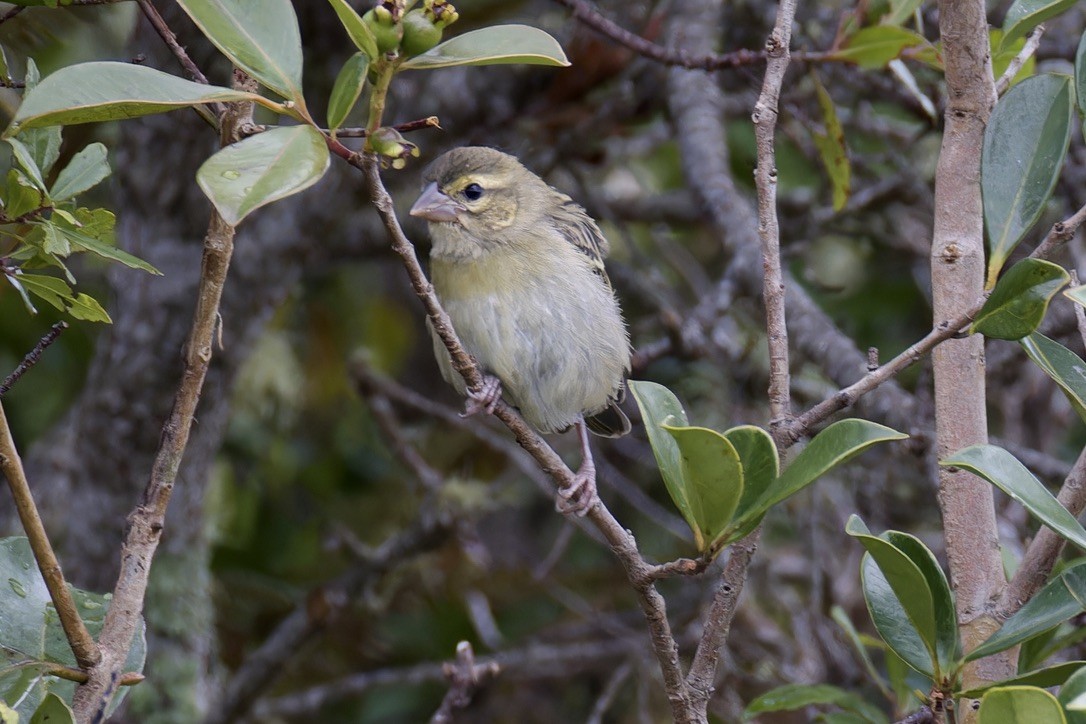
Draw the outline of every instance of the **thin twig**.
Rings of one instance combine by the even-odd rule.
[[[788,65],[792,21],[795,11],[795,0],[782,0],[775,27],[766,44],[768,59],[763,87],[753,113],[757,150],[757,165],[755,171],[758,205],[758,229],[762,244],[763,270],[763,294],[767,323],[767,339],[769,350],[769,386],[768,395],[772,428],[787,423],[791,416],[789,356],[785,309],[785,290],[780,257],[780,234],[776,206],[777,173],[774,144],[780,92]]]
[[[616,668],[604,687],[587,719],[585,724],[602,724],[606,715],[622,686],[629,678],[633,668],[631,662],[627,661]]]
[[[1049,259],[1054,252],[1072,239],[1077,230],[1086,220],[1086,205],[1084,205],[1067,219],[1055,223],[1043,240],[1029,256],[1033,258]]]
[[[11,374],[0,383],[0,397],[8,393],[21,377],[39,361],[44,350],[50,346],[69,325],[62,320],[53,325],[50,329],[38,342]]]
[[[374,419],[391,446],[393,453],[403,465],[413,472],[424,489],[430,492],[438,490],[444,484],[444,478],[438,471],[428,464],[418,451],[406,438],[388,398],[379,394],[369,394],[367,398]]]
[[[98,646],[84,624],[63,575],[60,564],[49,540],[35,503],[13,438],[2,405],[0,405],[0,469],[8,481],[19,517],[69,644],[81,669],[89,669],[99,662],[102,657]]]
[[[101,720],[114,692],[142,610],[153,557],[164,529],[166,512],[189,436],[203,384],[211,361],[221,299],[232,255],[235,230],[213,210],[204,247],[195,314],[184,350],[183,372],[171,412],[164,425],[160,444],[142,501],[128,517],[128,527],[122,547],[121,570],[113,592],[113,600],[105,619],[99,640],[103,654],[102,662],[92,669],[87,683],[77,688],[73,703],[79,721]],[[244,123],[251,123],[252,103],[229,104],[223,120],[223,146],[235,141],[236,130]],[[241,90],[256,91],[256,82],[236,70],[234,86]]]
[[[701,56],[691,56],[681,50],[666,48],[646,39],[627,30],[605,17],[594,7],[584,0],[554,0],[558,3],[570,9],[574,18],[605,36],[645,57],[665,65],[709,71],[727,68],[733,68],[763,62],[766,58],[766,53],[762,51],[754,51],[743,49],[725,54],[713,54]]]
[[[1011,61],[1000,78],[996,81],[995,88],[997,96],[1001,96],[1010,87],[1011,83],[1028,60],[1036,51],[1045,32],[1045,24],[1040,24],[1030,32],[1022,49]]]
[[[498,675],[500,668],[497,663],[491,662],[477,665],[471,644],[467,641],[462,641],[457,645],[455,663],[443,665],[444,674],[449,683],[449,688],[438,709],[430,719],[430,724],[452,724],[454,710],[464,708],[469,704],[475,692],[479,687]]]
[[[432,128],[437,129],[441,129],[440,122],[437,116],[431,116],[424,118],[393,125],[392,128],[401,133],[405,133],[428,129]],[[366,128],[341,128],[334,131],[337,138],[364,138],[369,134]],[[332,133],[327,129],[320,129],[324,133]]]
[[[179,43],[175,34],[170,28],[150,0],[136,0],[143,14],[178,61],[191,80],[206,85],[210,82],[185,50]],[[226,106],[218,102],[205,105],[195,105],[191,107],[214,128],[218,128],[218,119],[222,117]]]

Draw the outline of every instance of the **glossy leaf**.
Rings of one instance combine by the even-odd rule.
[[[961,692],[959,696],[965,698],[980,698],[984,692],[996,687],[1015,686],[1031,686],[1043,688],[1062,686],[1072,675],[1086,667],[1086,661],[1071,661],[1058,663],[1053,665],[1020,674],[1012,678],[993,683],[986,686]]]
[[[1070,300],[1081,306],[1086,307],[1086,285],[1081,285],[1064,290],[1063,295]]]
[[[849,460],[879,442],[904,439],[909,436],[876,423],[859,419],[846,419],[834,423],[817,434],[754,505],[746,511],[744,515],[758,514],[801,490],[833,467]]]
[[[263,85],[299,105],[304,106],[302,91],[302,47],[296,15],[290,0],[178,0],[179,4],[210,41],[235,64]]]
[[[743,490],[743,471],[738,452],[725,437],[717,432],[703,427],[675,426],[664,424],[663,428],[672,436],[679,448],[682,483],[690,511],[689,523],[695,535],[695,543],[700,551],[705,551],[724,531],[731,520]]]
[[[110,175],[111,169],[107,159],[107,149],[102,143],[92,143],[74,155],[66,167],[60,171],[49,195],[55,201],[65,201],[93,187]]]
[[[409,59],[401,65],[401,69],[427,69],[466,65],[523,64],[566,66],[570,64],[558,42],[546,32],[530,26],[513,24],[492,26],[468,32],[445,41],[424,53]]]
[[[359,52],[350,57],[340,70],[335,82],[330,96],[327,115],[329,128],[333,130],[338,129],[343,123],[358,100],[365,86],[369,64],[369,59],[365,52]]]
[[[1014,265],[1001,277],[971,326],[971,332],[979,332],[987,337],[1008,340],[1017,340],[1034,332],[1046,314],[1051,298],[1071,280],[1068,272],[1058,265],[1040,259],[1026,258]]]
[[[939,462],[943,466],[953,466],[968,470],[992,483],[1023,505],[1035,517],[1061,536],[1086,550],[1086,532],[1073,515],[1012,455],[1004,449],[990,445],[974,445],[959,451]]]
[[[1086,363],[1076,354],[1062,345],[1036,332],[1018,341],[1030,358],[1058,385],[1081,418],[1086,422]]]
[[[1046,724],[1061,724],[1066,722],[1062,708],[1054,696],[1041,688],[1022,686],[1008,686],[989,690],[982,699],[978,717],[978,724],[1038,724],[1042,722]]]
[[[693,515],[682,476],[682,465],[680,449],[673,437],[664,429],[662,425],[685,426],[689,423],[686,414],[677,398],[669,389],[656,383],[631,379],[628,384],[641,413],[648,438],[667,490],[677,508],[694,530]]]
[[[12,150],[13,159],[22,170],[25,176],[37,190],[44,194],[47,190],[42,174],[32,156],[30,151],[20,140],[12,138],[5,139]]]
[[[862,636],[856,629],[845,610],[837,605],[833,605],[830,612],[832,620],[839,626],[852,647],[853,651],[860,660],[867,674],[868,681],[876,685],[888,699],[892,698],[892,694],[884,682],[882,674],[877,670]]]
[[[989,245],[988,286],[992,286],[1008,256],[1038,219],[1053,190],[1068,148],[1072,116],[1070,79],[1066,76],[1048,74],[1029,78],[1014,86],[996,104],[985,133],[981,170],[984,215]]]
[[[1086,667],[1073,674],[1062,686],[1057,697],[1058,701],[1064,706],[1069,724],[1086,724]]]
[[[885,68],[890,61],[900,57],[906,49],[916,47],[930,47],[928,41],[922,36],[912,31],[892,25],[880,25],[862,29],[849,38],[845,46],[831,54],[833,59],[857,63],[862,68],[871,70]]]
[[[936,675],[943,670],[941,665],[937,665],[936,650],[937,631],[935,602],[925,574],[910,556],[883,537],[872,535],[857,515],[851,515],[846,525],[846,533],[858,539],[867,551],[865,560],[869,558],[875,562],[905,618],[894,623],[895,628],[908,622],[922,643],[927,659],[921,672]],[[897,649],[876,620],[876,626],[888,644]],[[903,652],[897,651],[908,663],[913,663]],[[868,575],[868,566],[864,564],[864,576]],[[873,620],[876,613],[872,610]]]
[[[76,663],[26,538],[0,538],[0,618],[0,632],[4,633],[0,652],[0,689],[19,713],[21,722],[30,722],[33,714],[50,692],[69,701],[76,687],[76,683],[41,674],[42,667],[53,664],[75,667]],[[110,597],[70,588],[77,610],[92,636],[97,638],[108,610]],[[125,671],[141,672],[147,652],[143,622],[140,618],[124,667]],[[121,687],[113,703],[118,705],[127,692],[128,687]]]
[[[1004,622],[1000,629],[966,656],[967,661],[979,659],[1002,651],[1040,635],[1084,611],[1084,607],[1071,593],[1066,581],[1086,576],[1086,561],[1067,569],[1048,583],[1016,612]]]
[[[364,52],[371,61],[378,58],[379,53],[375,37],[370,29],[362,20],[361,16],[344,0],[329,0],[341,23],[352,41],[360,51]]]
[[[28,292],[45,301],[59,310],[65,312],[78,319],[89,321],[111,323],[112,321],[108,314],[97,301],[83,293],[76,294],[65,281],[49,276],[30,274],[19,274],[16,279]]]
[[[1038,25],[1074,6],[1077,0],[1016,0],[1007,11],[1004,19],[1003,30],[1004,34],[1003,41],[1004,45],[1024,36]]]
[[[773,440],[765,430],[755,426],[747,425],[731,428],[723,433],[738,453],[743,467],[743,489],[736,512],[736,516],[742,516],[770,487],[779,475],[779,457]]]
[[[833,206],[835,211],[840,211],[844,206],[850,194],[851,182],[851,171],[843,128],[838,117],[835,105],[817,76],[812,73],[825,132],[811,132],[820,158],[830,180],[833,194]]]
[[[60,124],[65,125],[123,119],[206,103],[250,100],[266,104],[266,100],[256,95],[193,82],[143,66],[116,62],[90,62],[65,67],[48,76],[26,94],[6,134],[11,135],[25,128]]]
[[[912,669],[930,678],[934,676],[934,660],[930,649],[925,643],[877,562],[870,554],[865,554],[861,563],[861,582],[866,604],[874,626],[891,651]],[[917,572],[913,579],[918,581],[923,577]]]
[[[860,715],[867,721],[876,724],[888,721],[886,716],[878,708],[856,695],[834,686],[826,684],[787,684],[775,688],[755,698],[744,710],[743,721],[751,721],[760,714],[769,712],[794,711],[813,705],[832,705]]]
[[[924,576],[932,599],[935,624],[935,649],[940,670],[944,672],[951,670],[961,653],[954,602],[949,583],[935,556],[918,538],[902,532],[889,530],[879,536],[904,554],[914,563]]]
[[[97,209],[93,211],[81,207],[75,213],[77,225],[64,226],[63,233],[74,250],[89,252],[132,268],[141,270],[156,275],[163,275],[158,269],[145,261],[115,246],[115,240],[112,233],[113,223],[113,214],[104,209]],[[108,223],[108,229],[100,228],[104,223]],[[54,216],[54,223],[58,224],[62,222],[57,222]]]
[[[322,134],[307,124],[275,128],[226,147],[208,159],[197,172],[197,182],[227,223],[236,225],[254,210],[271,202],[302,191],[317,182],[324,174],[329,164],[329,155]]]

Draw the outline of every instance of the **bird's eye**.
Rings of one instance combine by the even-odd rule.
[[[477,201],[483,194],[483,188],[477,183],[471,183],[463,189],[462,193],[465,198],[470,201]]]

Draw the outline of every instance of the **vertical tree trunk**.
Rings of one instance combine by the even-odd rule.
[[[964,312],[983,292],[985,267],[980,172],[980,160],[985,128],[995,99],[984,0],[945,0],[939,4],[948,100],[942,147],[936,177],[935,215],[931,262],[935,324]],[[987,483],[967,472],[940,468],[939,500],[942,511],[950,571],[965,650],[973,649],[1000,625],[988,611],[1005,582],[999,549],[992,489]],[[941,458],[966,446],[987,442],[984,341],[979,334],[949,341],[936,348],[933,356],[936,412],[937,455]],[[1014,654],[1008,653],[972,665],[965,673],[965,687],[1014,674]]]

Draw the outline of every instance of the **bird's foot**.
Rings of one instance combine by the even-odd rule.
[[[599,501],[595,477],[597,473],[590,457],[582,463],[569,486],[559,489],[556,500],[556,510],[563,514],[573,514],[579,517],[584,517]]]
[[[497,377],[490,375],[484,375],[482,385],[478,391],[468,390],[468,399],[461,417],[469,417],[484,411],[489,414],[493,414],[497,403],[502,397],[502,383]]]

